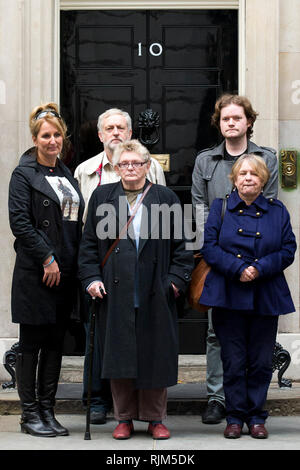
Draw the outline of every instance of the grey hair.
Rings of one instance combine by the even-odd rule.
[[[102,124],[104,119],[109,117],[113,115],[121,115],[126,119],[128,130],[131,130],[132,128],[132,121],[130,116],[127,112],[117,108],[112,108],[110,109],[109,109],[100,115],[99,115],[97,124],[98,130],[100,133],[102,130]]]
[[[113,153],[112,162],[113,166],[115,166],[119,163],[121,156],[124,152],[130,152],[135,153],[139,156],[146,162],[151,161],[150,153],[149,153],[148,149],[144,146],[137,140],[133,139],[134,140],[130,140],[119,143],[115,148]]]

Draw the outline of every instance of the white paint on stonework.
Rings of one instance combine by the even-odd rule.
[[[0,80],[0,104],[6,104],[6,85],[4,81],[2,80]]]

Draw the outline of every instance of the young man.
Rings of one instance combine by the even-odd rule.
[[[104,150],[97,155],[83,162],[76,168],[74,176],[78,180],[79,186],[85,202],[85,210],[83,216],[84,224],[87,217],[87,212],[89,200],[94,190],[100,185],[117,182],[120,180],[120,176],[115,172],[112,163],[112,158],[115,147],[121,142],[131,139],[132,133],[132,125],[131,118],[128,113],[116,108],[112,108],[100,115],[98,119],[98,137],[103,144]],[[101,379],[101,366],[102,362],[100,346],[96,335],[95,339],[93,369],[93,377],[91,399],[91,424],[104,424],[106,421],[106,413],[111,409],[112,403],[109,381],[105,379]],[[165,178],[161,165],[152,157],[149,173],[147,177],[151,182],[165,185]],[[87,396],[88,366],[88,347],[89,341],[87,341],[86,360],[85,358],[83,385],[84,383],[83,400],[85,403]],[[88,321],[85,325],[88,339],[89,336],[89,326]]]
[[[192,195],[193,208],[196,214],[196,206],[204,211],[204,221],[206,221],[210,207],[214,199],[223,198],[232,191],[232,186],[228,176],[234,163],[238,157],[245,153],[255,153],[264,159],[270,171],[270,178],[263,191],[265,198],[276,198],[278,189],[278,170],[276,153],[273,149],[259,146],[250,140],[253,130],[253,126],[258,114],[254,111],[250,102],[246,97],[227,94],[220,97],[215,104],[215,111],[212,117],[212,125],[218,128],[224,139],[220,145],[201,151],[196,159],[193,172]],[[207,383],[208,405],[202,416],[203,424],[218,424],[225,416],[225,401],[223,387],[223,372],[220,354],[220,346],[213,330],[211,318],[211,309],[208,314],[207,355]]]

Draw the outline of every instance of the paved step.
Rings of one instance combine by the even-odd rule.
[[[205,382],[206,378],[206,355],[181,355],[179,358],[178,383],[192,383]],[[63,358],[60,379],[60,383],[78,383],[82,382],[84,358],[83,356],[64,356]],[[3,378],[3,382],[10,380],[10,376],[6,373]],[[273,377],[273,381],[277,383],[277,371]]]
[[[206,381],[206,355],[179,355],[178,380],[179,383],[197,383]],[[60,383],[78,383],[82,382],[83,372],[84,357],[80,356],[64,356],[63,358],[60,379]],[[273,375],[272,382],[277,384],[278,376],[278,371],[276,370]],[[289,378],[288,374],[286,378]]]
[[[168,414],[201,414],[207,402],[206,387],[206,356],[198,355],[183,355],[179,357],[179,365],[178,384],[168,390]],[[81,402],[84,356],[64,356],[57,396],[57,403],[56,408],[59,413],[84,413]],[[271,415],[280,416],[296,415],[300,413],[300,382],[293,383],[291,388],[279,388],[277,384],[277,371],[273,376],[273,380],[270,387],[266,406]],[[0,414],[20,414],[19,401],[17,391],[13,389],[2,390],[0,386]]]
[[[179,365],[178,380],[180,384],[182,382],[187,383],[194,383],[201,382],[206,380],[206,356],[200,355],[184,355],[179,357]],[[83,372],[84,357],[80,356],[64,356],[62,362],[62,366],[60,378],[60,382],[65,383],[78,383],[82,382]]]
[[[299,440],[300,416],[281,417],[276,416],[268,418],[267,425],[269,439],[253,439],[247,432],[245,425],[241,439],[225,439],[223,433],[225,426],[225,422],[215,425],[204,425],[198,415],[169,415],[164,422],[168,427],[171,433],[171,439],[165,440],[156,440],[147,434],[147,422],[134,421],[134,434],[130,440],[116,440],[111,437],[117,422],[110,416],[106,424],[101,426],[91,425],[91,440],[85,440],[86,420],[84,414],[60,414],[58,418],[60,423],[68,429],[70,433],[68,437],[51,438],[47,439],[34,437],[20,432],[19,415],[0,416],[0,448],[2,465],[5,465],[6,453],[1,451],[67,451],[67,465],[71,467],[78,459],[83,457],[87,465],[95,456],[99,468],[123,468],[141,470],[148,468],[157,469],[172,465],[175,470],[176,462],[179,469],[190,468],[200,468],[204,463],[204,457],[214,457],[210,464],[217,463],[228,456],[232,460],[240,457],[240,453],[228,455],[228,451],[248,451],[245,455],[247,461],[257,465],[257,453],[251,455],[249,451],[273,451],[268,456],[268,464],[273,465],[269,458],[275,457],[280,466],[287,466],[292,463],[287,454],[282,451],[299,451]],[[34,457],[45,457],[45,461],[57,459],[57,454],[34,454]],[[79,455],[77,451],[96,451],[96,455]],[[19,455],[12,452],[6,457],[11,457],[11,464],[14,465],[14,457]],[[227,453],[217,454],[218,449]],[[59,454],[60,461],[65,455]],[[28,456],[23,453],[24,460]]]
[[[202,413],[207,401],[205,381],[196,383],[180,383],[168,389],[168,414],[176,415],[189,414],[199,415]],[[300,415],[300,383],[292,383],[292,388],[279,388],[277,384],[271,383],[267,399],[266,406],[271,416],[283,416]],[[60,383],[58,389],[57,396],[56,411],[59,413],[84,413],[81,401],[82,389],[82,383]],[[18,394],[15,389],[0,390],[0,415],[15,414],[19,414],[20,410]]]

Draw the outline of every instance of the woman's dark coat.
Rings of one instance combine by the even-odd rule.
[[[16,253],[16,259],[13,276],[11,303],[13,322],[36,325],[56,322],[56,299],[58,291],[55,287],[49,288],[42,281],[44,270],[42,264],[50,255],[54,255],[56,260],[60,264],[61,251],[63,247],[62,214],[59,199],[41,171],[37,163],[34,149],[30,149],[21,157],[18,167],[13,171],[9,187],[9,215],[11,230],[16,238],[14,246]],[[58,164],[65,176],[69,180],[80,196],[80,204],[78,216],[78,236],[80,240],[82,228],[81,222],[84,207],[84,203],[76,181],[69,170],[59,159]]]
[[[250,310],[262,315],[279,315],[294,312],[295,309],[283,271],[293,263],[296,246],[295,237],[293,233],[288,212],[282,202],[276,199],[266,199],[262,194],[248,207],[239,196],[237,191],[233,191],[227,201],[227,210],[222,224],[221,216],[222,199],[216,199],[213,203],[205,227],[205,239],[202,251],[205,259],[212,269],[207,276],[200,302],[205,305],[237,310]],[[256,267],[260,275],[255,281],[243,282],[239,280],[242,271],[250,265]]]
[[[116,237],[115,233],[103,240],[98,238],[101,220],[115,221],[118,235],[120,218],[119,204],[120,196],[125,197],[121,182],[101,186],[94,191],[89,204],[88,214],[79,254],[79,276],[85,289],[93,280],[103,280],[107,293],[104,300],[100,302],[99,318],[103,349],[102,378],[135,378],[137,388],[147,389],[172,386],[177,383],[178,343],[177,316],[175,300],[171,282],[184,292],[188,284],[193,266],[193,257],[191,252],[186,250],[184,236],[174,239],[174,217],[171,216],[171,235],[166,239],[162,239],[162,224],[151,224],[150,209],[153,204],[171,206],[175,204],[180,205],[178,198],[171,190],[159,185],[153,185],[143,201],[148,213],[143,208],[142,227],[148,222],[148,234],[158,228],[155,239],[140,239],[137,254],[135,241],[130,238],[122,239],[111,254],[102,271],[101,262]],[[134,304],[134,293],[136,268],[139,281],[138,295],[139,299],[139,308],[136,315]],[[103,212],[109,204],[111,208],[109,216]],[[127,221],[126,217],[120,224],[120,230]],[[180,225],[182,220],[180,216],[175,219]],[[150,183],[146,180],[146,186]]]

